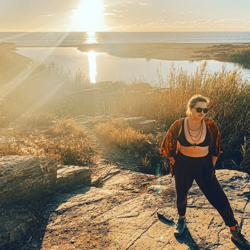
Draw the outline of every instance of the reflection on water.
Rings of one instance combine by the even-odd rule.
[[[96,52],[94,51],[89,51],[88,53],[87,51],[88,58],[89,74],[89,78],[90,82],[94,84],[95,83],[96,83],[97,68],[96,65]]]
[[[92,44],[97,43],[96,34],[95,32],[87,32],[86,43],[88,44]]]
[[[96,83],[97,70],[96,61],[96,52],[92,50],[88,52],[87,51],[88,61],[89,77],[89,81],[94,84]],[[96,33],[94,32],[87,32],[87,36],[86,43],[91,44],[93,44],[97,42],[96,39]]]
[[[73,47],[63,47],[55,48],[37,47],[35,48],[29,47],[18,48],[17,53],[29,57],[35,61],[48,64],[53,63],[58,66],[68,69],[74,74],[80,69],[86,76],[89,76],[91,82],[93,83],[101,81],[122,81],[127,82],[142,81],[147,82],[153,85],[159,85],[159,76],[158,72],[160,71],[162,75],[163,86],[165,85],[171,68],[173,66],[178,70],[181,68],[190,74],[195,72],[202,62],[203,61],[173,61],[153,59],[147,60],[143,58],[123,58],[114,56],[104,53],[92,51],[88,52],[81,52]],[[207,70],[211,73],[220,71],[224,65],[226,71],[240,68],[243,76],[249,80],[250,80],[250,70],[244,69],[233,63],[226,63],[213,60],[207,60]]]

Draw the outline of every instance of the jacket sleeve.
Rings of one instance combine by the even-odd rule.
[[[219,157],[221,153],[223,153],[222,147],[221,144],[221,134],[218,127],[214,121],[212,119],[212,123],[211,126],[214,139],[214,142],[211,153],[212,153],[213,156]]]
[[[176,144],[176,140],[174,134],[175,131],[178,123],[177,120],[176,120],[170,127],[167,131],[162,142],[160,146],[160,153],[164,156],[168,158],[170,157],[174,157],[175,156]]]

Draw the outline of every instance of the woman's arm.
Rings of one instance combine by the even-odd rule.
[[[168,159],[170,167],[170,172],[172,176],[174,175],[173,168],[175,163],[175,159],[174,157],[176,153],[176,146],[177,142],[175,136],[177,128],[178,130],[178,125],[180,124],[178,120],[176,120],[170,127],[167,131],[161,144],[160,149],[160,153]]]
[[[218,157],[216,156],[212,156],[212,162],[214,167],[215,167]]]
[[[218,127],[215,122],[211,119],[211,124],[210,128],[211,127],[214,140],[214,143],[212,151],[212,158],[213,166],[215,166],[218,158],[223,151],[221,145],[221,134]]]
[[[175,156],[176,142],[175,135],[174,137],[175,130],[178,124],[178,123],[177,119],[169,128],[166,133],[162,141],[160,148],[160,152],[161,154],[169,159],[173,158]]]

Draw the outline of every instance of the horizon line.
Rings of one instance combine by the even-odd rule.
[[[244,32],[246,33],[250,33],[250,30],[242,31],[227,31],[223,30],[219,31],[62,31],[58,30],[50,31],[1,31],[0,29],[0,33],[91,33],[89,32],[94,33],[201,33],[205,32],[210,33],[223,33],[221,32],[228,33],[240,33]]]

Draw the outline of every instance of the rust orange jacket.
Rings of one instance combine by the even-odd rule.
[[[168,158],[170,157],[174,157],[176,156],[178,152],[177,141],[177,137],[180,130],[180,127],[182,123],[183,118],[180,118],[173,122],[169,129],[167,131],[161,144],[160,149],[160,153],[166,157]],[[216,124],[213,119],[205,117],[204,116],[204,120],[207,126],[210,137],[211,138],[209,148],[209,152],[214,156],[219,157],[219,156],[223,151],[222,152],[221,141],[221,134]]]

